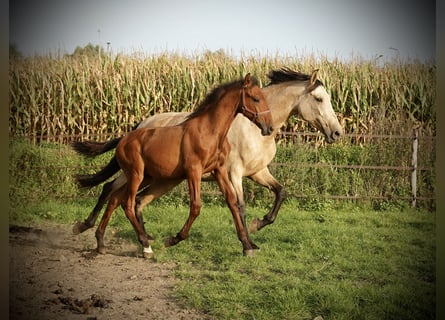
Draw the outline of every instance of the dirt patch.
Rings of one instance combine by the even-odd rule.
[[[175,264],[156,263],[137,256],[138,248],[136,244],[119,238],[108,236],[107,245],[108,254],[98,255],[94,252],[95,244],[94,230],[89,230],[80,235],[73,236],[69,225],[46,225],[29,227],[11,226],[9,234],[10,248],[10,319],[68,319],[182,319],[210,319],[210,317],[183,307],[172,296],[176,281],[172,274]]]

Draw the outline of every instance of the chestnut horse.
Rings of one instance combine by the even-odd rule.
[[[167,238],[165,246],[175,245],[188,237],[191,226],[200,213],[201,204],[200,193],[201,176],[208,172],[214,176],[232,213],[239,239],[243,246],[243,253],[250,256],[257,247],[250,239],[240,217],[235,194],[230,182],[225,164],[230,148],[226,135],[237,113],[241,113],[260,128],[262,135],[270,135],[273,131],[271,114],[264,96],[256,80],[248,74],[244,79],[216,87],[185,121],[175,126],[137,129],[124,136],[117,145],[115,155],[107,166],[96,174],[77,176],[78,183],[84,187],[91,187],[104,181],[122,168],[127,181],[122,187],[112,193],[108,205],[96,232],[98,252],[104,252],[103,238],[106,226],[113,212],[118,205],[122,205],[126,215],[132,224],[143,247],[144,257],[152,254],[150,243],[154,239],[146,233],[142,220],[135,216],[135,208],[136,194],[140,187],[171,180],[176,181],[187,179],[190,198],[190,209],[189,216],[181,230],[174,236]]]
[[[272,136],[261,136],[260,132],[256,127],[249,125],[249,120],[240,115],[236,117],[227,135],[228,141],[231,147],[227,162],[230,180],[235,190],[242,220],[245,225],[245,205],[243,193],[242,179],[245,175],[257,183],[273,191],[275,195],[274,204],[266,215],[261,219],[256,218],[251,222],[249,231],[256,231],[274,222],[280,207],[285,198],[285,188],[272,175],[267,167],[274,157],[276,152],[276,143],[274,137],[278,131],[291,115],[295,114],[324,133],[325,139],[328,143],[333,143],[341,137],[343,131],[332,107],[331,100],[321,81],[317,79],[317,69],[310,75],[287,69],[271,71],[268,76],[271,83],[262,89],[272,113],[274,132]],[[76,223],[73,228],[73,233],[78,234],[94,226],[100,212],[111,192],[115,190],[125,182],[125,176],[121,175],[116,179],[105,184],[96,206],[85,221]],[[176,186],[180,181],[169,180],[151,184],[137,195],[137,214],[142,222],[142,207],[161,196]],[[158,113],[139,123],[138,128],[149,127],[159,127],[175,125],[183,121],[191,113],[185,112]],[[114,148],[121,138],[117,138],[108,142],[77,142],[73,144],[74,149],[81,154],[88,156],[95,156],[110,150]],[[207,176],[205,180],[213,179]]]

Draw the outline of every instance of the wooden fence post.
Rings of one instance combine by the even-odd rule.
[[[412,168],[411,177],[411,182],[412,200],[411,205],[412,207],[416,207],[417,194],[417,164],[418,142],[419,128],[418,126],[413,129],[412,155],[412,160],[411,164]]]

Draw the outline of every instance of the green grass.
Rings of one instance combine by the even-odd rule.
[[[156,262],[175,262],[177,266],[174,273],[181,280],[174,293],[187,306],[196,308],[219,319],[314,319],[317,315],[327,319],[435,319],[435,213],[410,210],[375,211],[358,207],[345,207],[339,210],[307,211],[298,210],[295,202],[287,201],[283,206],[275,223],[252,235],[252,239],[261,248],[252,258],[242,257],[242,245],[238,240],[229,210],[225,207],[204,204],[201,214],[193,226],[190,237],[175,247],[163,248],[163,238],[179,231],[188,213],[187,206],[169,206],[162,203],[156,203],[145,210],[146,229],[157,238],[153,246]],[[35,223],[48,220],[69,223],[85,218],[94,204],[90,199],[79,202],[53,201],[12,209],[9,223],[28,224],[31,220]],[[112,218],[110,225],[116,232],[117,236],[128,238],[137,243],[136,236],[120,208]],[[248,210],[248,219],[264,216],[266,208],[251,206]],[[104,238],[106,242],[112,237],[109,229]]]

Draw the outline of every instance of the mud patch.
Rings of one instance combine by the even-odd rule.
[[[49,303],[58,304],[56,303],[61,303],[68,309],[76,313],[83,314],[89,314],[93,313],[93,308],[107,308],[111,300],[107,300],[97,294],[93,294],[90,298],[85,299],[81,299],[75,298],[68,296],[60,296],[56,298],[46,301]]]
[[[171,272],[176,268],[175,264],[156,263],[137,256],[138,246],[131,242],[108,235],[107,244],[107,254],[99,255],[94,252],[95,244],[94,230],[89,230],[82,234],[74,236],[69,225],[41,225],[37,226],[10,226],[9,232],[10,256],[9,264],[10,270],[10,319],[120,319],[124,318],[133,319],[211,319],[206,315],[183,307],[173,296],[176,281]]]

